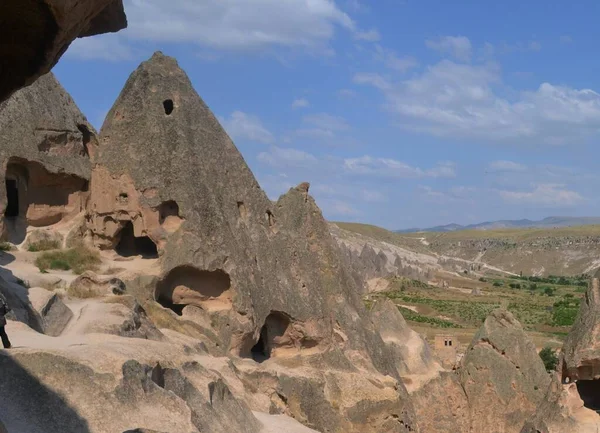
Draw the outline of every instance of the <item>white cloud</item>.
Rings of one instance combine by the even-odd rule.
[[[456,176],[455,164],[449,162],[441,163],[430,169],[423,169],[411,166],[402,161],[386,158],[378,158],[369,155],[357,158],[349,158],[344,160],[344,170],[350,174],[380,176],[385,177],[412,178],[423,178],[427,177],[434,178],[451,178]]]
[[[307,126],[296,130],[296,135],[303,137],[308,137],[320,139],[330,139],[335,137],[339,133],[351,129],[347,122],[343,117],[331,115],[326,113],[318,113],[316,114],[307,115],[303,117],[303,123]]]
[[[295,99],[292,104],[292,108],[306,108],[310,106],[310,104],[308,100],[304,98],[297,98],[299,99]]]
[[[381,90],[387,90],[391,88],[391,85],[389,81],[378,73],[356,73],[353,78],[353,81],[357,84],[368,84],[373,86]]]
[[[472,51],[471,41],[466,37],[462,36],[444,36],[434,40],[426,40],[426,46],[443,54],[449,54],[458,60],[466,62],[470,62]]]
[[[230,118],[220,119],[223,126],[230,136],[234,139],[245,139],[256,142],[268,144],[274,142],[273,134],[267,129],[263,125],[259,118],[256,116],[239,111],[236,111],[231,114]]]
[[[440,204],[461,203],[474,203],[474,196],[478,191],[476,187],[459,186],[453,187],[445,191],[436,190],[430,186],[420,185],[417,188],[419,196],[427,201]]]
[[[393,70],[400,72],[405,72],[415,67],[419,64],[417,60],[410,56],[405,56],[399,57],[395,51],[385,48],[380,45],[375,45],[375,58],[380,61],[384,63],[387,67]]]
[[[376,42],[380,40],[381,36],[379,32],[375,29],[372,29],[368,31],[359,31],[355,33],[355,38],[359,40],[362,40],[370,42]]]
[[[582,203],[586,200],[578,192],[566,189],[566,186],[562,184],[539,184],[533,186],[533,189],[528,191],[513,191],[499,190],[498,192],[504,201],[511,204],[526,205],[532,205],[556,207],[565,207],[577,205]]]
[[[340,89],[338,92],[338,96],[344,98],[352,98],[356,96],[356,92],[354,90],[348,89]]]
[[[76,39],[70,46],[65,55],[68,57],[84,60],[96,59],[114,62],[133,59],[134,55],[131,49],[115,34],[106,34],[93,37]]]
[[[260,152],[257,158],[260,162],[276,168],[287,168],[291,167],[302,168],[313,168],[318,161],[316,157],[306,152],[291,148],[282,148],[274,146],[267,152]]]
[[[145,41],[189,43],[212,48],[229,50],[256,49],[273,46],[288,47],[312,47],[325,46],[333,37],[337,28],[342,28],[353,33],[357,31],[354,21],[338,7],[334,0],[256,0],[252,1],[232,0],[171,0],[167,2],[163,0],[126,0],[125,5],[128,14],[129,28],[126,33],[130,37]]]
[[[357,210],[348,203],[344,201],[333,199],[325,199],[319,201],[319,205],[323,210],[325,214],[333,216],[354,216],[360,214]]]
[[[385,202],[387,199],[386,195],[379,191],[372,190],[366,189],[362,189],[360,192],[360,196],[364,201],[374,203],[381,202]]]
[[[522,172],[528,169],[525,165],[511,161],[503,160],[493,161],[489,166],[489,169],[493,171],[510,172]]]
[[[502,96],[496,91],[502,84],[499,67],[493,63],[478,65],[459,64],[448,60],[429,67],[421,75],[411,79],[394,83],[374,74],[357,74],[354,82],[372,85],[381,90],[387,99],[389,109],[399,116],[401,125],[408,129],[444,137],[450,136],[488,141],[499,141],[556,144],[565,144],[600,132],[600,94],[590,89],[575,89],[542,83],[536,91],[516,92],[511,99]]]

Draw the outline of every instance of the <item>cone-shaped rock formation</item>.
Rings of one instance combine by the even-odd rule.
[[[471,416],[471,431],[476,432],[519,433],[526,420],[534,413],[538,404],[542,401],[549,385],[550,379],[533,343],[525,333],[519,322],[507,311],[499,309],[491,313],[475,336],[462,361],[460,372],[460,379],[468,399]]]
[[[359,288],[342,261],[327,224],[304,183],[292,189],[274,204],[264,194],[241,155],[174,59],[157,53],[132,74],[102,127],[99,148],[92,174],[91,195],[87,219],[93,242],[100,248],[113,249],[120,254],[142,255],[152,251],[160,257],[161,274],[159,280],[137,290],[140,301],[158,302],[176,320],[204,323],[203,335],[211,335],[210,350],[216,353],[229,353],[260,362],[279,361],[301,356],[306,365],[319,365],[318,375],[323,368],[362,371],[382,379],[381,373],[399,379],[396,361],[384,344],[363,306]],[[365,411],[369,404],[366,400],[350,401],[338,424],[333,417],[321,418],[323,410],[309,410],[315,399],[303,391],[299,379],[289,378],[282,390],[289,402],[298,400],[296,418],[306,418],[307,424],[319,429],[337,428],[351,417],[359,431],[418,431],[406,391],[400,381],[396,383],[393,398],[378,402],[369,415]],[[322,379],[339,390],[344,386],[334,374]],[[332,406],[334,401],[326,399],[322,404]]]

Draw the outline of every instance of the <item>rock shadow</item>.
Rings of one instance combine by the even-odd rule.
[[[3,376],[0,382],[0,413],[1,421],[8,432],[29,433],[87,433],[91,431],[87,422],[60,395],[44,385],[14,359],[6,353],[0,353],[0,370]]]

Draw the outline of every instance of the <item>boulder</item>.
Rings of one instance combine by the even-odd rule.
[[[500,309],[492,312],[477,333],[466,352],[459,369],[460,381],[468,399],[472,431],[481,431],[503,433],[519,433],[526,420],[533,415],[538,405],[543,399],[550,383],[550,379],[533,343],[525,333],[521,325],[510,312]]]
[[[456,373],[443,371],[413,390],[409,383],[410,394],[416,413],[420,428],[422,433],[437,433],[441,432],[464,433],[476,432],[471,427],[469,408],[467,397]]]
[[[57,294],[42,288],[34,288],[29,288],[29,299],[34,309],[40,316],[42,329],[44,334],[55,337],[60,335],[73,318],[73,312],[68,308]]]
[[[23,246],[26,250],[35,252],[61,248],[63,244],[63,236],[59,232],[45,229],[39,229],[29,232]]]
[[[420,375],[434,375],[442,369],[438,362],[435,359],[426,341],[416,332],[411,329],[406,322],[398,309],[390,299],[377,300],[372,307],[371,312],[374,323],[387,346],[389,347],[397,361],[398,370],[401,376]]]
[[[127,23],[123,8],[122,0],[88,0],[84,1],[70,0],[11,0],[2,2],[0,9],[0,42],[3,47],[3,54],[0,60],[0,102],[4,101],[13,92],[22,87],[30,84],[42,75],[47,73],[54,66],[73,40],[79,37],[117,31],[126,27]]]

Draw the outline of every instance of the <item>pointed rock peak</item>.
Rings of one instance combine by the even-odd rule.
[[[584,299],[581,305],[579,313],[563,347],[563,380],[590,380],[600,378],[600,270],[591,280]]]

